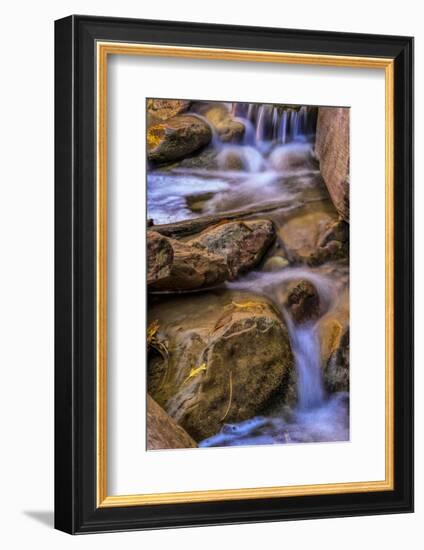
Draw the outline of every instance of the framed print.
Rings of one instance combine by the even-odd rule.
[[[55,35],[55,305],[55,525],[62,531],[78,533],[404,512],[413,510],[413,167],[413,38],[77,16],[56,20]]]

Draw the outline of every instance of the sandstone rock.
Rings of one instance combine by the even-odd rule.
[[[338,288],[333,289],[334,293],[333,301],[328,310],[318,321],[317,328],[320,342],[321,364],[323,370],[325,370],[330,358],[340,347],[342,338],[349,327],[349,287],[339,280]]]
[[[170,276],[174,258],[174,252],[171,243],[169,239],[153,231],[149,231],[147,234],[147,283],[149,286]]]
[[[200,118],[193,115],[179,115],[162,122],[149,127],[147,131],[147,155],[149,160],[160,163],[169,162],[183,158],[187,156],[208,144],[212,137],[212,131],[206,122]]]
[[[191,102],[186,100],[157,99],[148,99],[147,102],[148,126],[152,124],[148,124],[166,120],[182,113],[189,109]]]
[[[349,386],[349,328],[347,328],[341,337],[338,346],[331,355],[324,369],[323,373],[324,383],[327,391],[331,393],[334,392],[349,392]]]
[[[285,304],[287,310],[296,324],[304,323],[318,318],[320,314],[320,302],[319,295],[314,285],[310,281],[302,280],[298,282],[292,283],[288,290],[287,298]]]
[[[255,220],[253,221],[238,221],[225,223],[221,223],[205,230],[196,237],[190,240],[190,244],[200,249],[206,249],[211,253],[225,258],[230,272],[231,278],[235,278],[242,273],[256,266],[262,258],[264,254],[274,240],[275,236],[274,226],[270,220]]]
[[[316,131],[315,154],[320,164],[320,170],[335,207],[344,221],[349,222],[349,109],[345,108],[319,107],[318,114]]]
[[[188,435],[186,431],[173,420],[148,394],[147,397],[147,450],[167,449],[188,448],[198,447],[196,442]]]
[[[157,354],[149,361],[148,376],[149,392],[175,421],[179,423],[197,442],[218,432],[224,422],[238,422],[256,416],[276,394],[284,401],[293,394],[295,369],[286,326],[271,304],[265,298],[249,293],[227,291],[221,293],[211,292],[181,297],[153,305],[149,312],[150,318],[158,320],[162,335],[168,343],[169,357],[167,362]]]
[[[322,236],[337,219],[337,214],[332,206],[329,202],[317,203],[314,207],[297,212],[291,217],[285,221],[279,230],[279,235],[284,244],[289,260],[291,261],[308,263],[311,259],[311,257],[318,249]]]
[[[150,229],[147,235],[147,262],[148,284],[149,290],[169,290],[173,291],[206,288],[217,285],[228,279],[229,273],[225,259],[221,256],[210,253],[208,250],[190,246],[190,245],[161,235]]]
[[[214,128],[221,142],[230,142],[234,143],[242,141],[245,131],[245,127],[243,123],[234,119],[228,111],[225,106],[221,104],[216,105],[200,111]]]
[[[297,143],[292,143],[294,144],[283,145],[273,150],[269,158],[269,162],[273,168],[279,171],[288,171],[298,169],[304,169],[311,168],[313,160],[311,153],[311,147],[309,144]]]
[[[222,149],[217,156],[217,165],[222,170],[240,171],[254,173],[262,171],[265,167],[265,162],[263,157],[259,151],[255,147],[244,145],[228,145]]]

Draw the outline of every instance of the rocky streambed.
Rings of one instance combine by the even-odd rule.
[[[148,220],[147,243],[148,293],[148,422],[148,448],[153,449],[347,440],[349,436],[349,243],[348,204],[348,158],[340,160],[341,147],[348,151],[345,110],[252,104],[225,104],[164,100],[148,100]],[[338,166],[336,176],[330,166]]]

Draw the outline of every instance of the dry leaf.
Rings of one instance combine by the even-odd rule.
[[[154,340],[159,329],[159,321],[155,320],[148,326],[147,333],[147,342],[148,346],[151,345]]]
[[[206,372],[207,368],[207,367],[206,363],[202,363],[199,367],[193,367],[190,372],[186,379],[184,380],[184,384],[185,383],[190,379],[196,376],[202,372]]]
[[[255,302],[253,301],[248,301],[240,303],[235,303],[237,302],[231,301],[232,305],[238,308],[248,309],[249,308],[258,308],[262,309],[264,308],[264,304]]]

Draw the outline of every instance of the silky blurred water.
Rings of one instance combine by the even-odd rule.
[[[313,143],[317,111],[306,107],[298,109],[283,109],[270,105],[234,103],[226,105],[235,117],[245,125],[245,133],[241,144],[220,143],[216,133],[209,149],[213,162],[208,166],[195,165],[189,168],[177,165],[167,170],[150,170],[147,177],[147,215],[155,225],[176,222],[204,215],[218,214],[254,208],[259,217],[261,205],[279,204],[281,209],[263,216],[281,224],[278,212],[286,212],[288,207],[298,207],[314,200],[323,200],[326,194],[313,154]],[[286,268],[277,272],[252,272],[231,283],[227,283],[227,288],[263,294],[277,306],[287,325],[296,367],[297,383],[297,403],[295,407],[277,407],[265,416],[258,416],[236,424],[225,424],[217,434],[199,443],[201,447],[344,441],[349,439],[349,396],[343,393],[326,395],[322,381],[320,343],[316,327],[313,323],[295,326],[277,297],[283,285],[291,280],[305,279],[311,281],[317,290],[324,310],[330,308],[337,292],[335,276],[319,269],[303,266]]]

